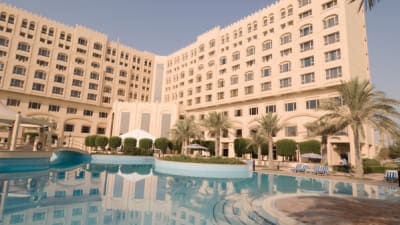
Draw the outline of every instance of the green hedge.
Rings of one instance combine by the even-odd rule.
[[[136,148],[137,140],[134,138],[125,138],[124,141],[123,149],[124,147],[124,152],[128,151],[132,151]]]
[[[98,135],[90,135],[86,137],[85,138],[85,146],[90,147],[96,147],[95,141],[97,136]]]
[[[124,152],[125,155],[140,156],[151,156],[153,155],[153,151],[149,149],[149,150],[138,148],[132,148],[134,149],[126,150]]]
[[[237,157],[242,157],[243,154],[246,153],[247,146],[247,142],[246,139],[242,138],[236,138],[234,141],[234,150]]]
[[[240,160],[236,158],[232,158],[212,157],[207,158],[201,157],[192,157],[184,155],[176,155],[172,156],[167,156],[162,158],[163,160],[172,161],[182,162],[199,163],[218,164],[246,164]]]
[[[300,142],[299,145],[300,150],[301,154],[309,153],[313,153],[320,154],[321,150],[321,145],[320,141],[314,140],[310,140],[308,141]]]
[[[364,172],[365,174],[372,173],[384,173],[386,169],[382,166],[381,165],[379,161],[375,159],[363,159],[363,164]]]
[[[103,151],[105,147],[108,143],[108,138],[105,136],[96,136],[95,141],[95,145],[96,147],[100,147]]]
[[[139,142],[139,148],[146,149],[152,149],[153,145],[153,141],[152,139],[144,138],[142,139],[140,139]]]
[[[112,150],[114,150],[119,147],[121,146],[122,142],[121,138],[117,136],[112,136],[114,137],[110,137],[109,141],[109,145]]]
[[[169,140],[167,138],[163,137],[159,138],[158,137],[155,141],[154,146],[155,144],[155,148],[159,149],[165,154],[169,146]]]
[[[279,140],[276,142],[277,150],[277,154],[281,156],[287,157],[291,157],[295,155],[296,146],[296,142],[294,140],[288,139],[281,139],[283,140]]]

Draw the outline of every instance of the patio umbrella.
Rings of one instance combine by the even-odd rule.
[[[208,150],[208,148],[195,143],[196,144],[191,144],[187,146],[188,149],[192,149],[203,150]]]
[[[320,154],[312,153],[307,153],[300,155],[304,158],[315,159],[322,159],[322,156]]]

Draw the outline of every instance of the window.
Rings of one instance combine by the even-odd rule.
[[[301,67],[303,68],[313,66],[314,64],[314,58],[315,57],[312,56],[308,57],[300,59],[301,63]]]
[[[234,52],[232,55],[232,61],[235,61],[240,59],[240,52]]]
[[[72,86],[82,87],[82,82],[83,84],[82,80],[73,79],[72,84]]]
[[[263,69],[262,67],[261,73],[261,77],[267,77],[271,75],[271,67],[264,67]]]
[[[30,50],[30,45],[26,43],[22,42],[19,42],[18,45],[17,49],[22,51],[29,52]]]
[[[251,84],[251,86],[246,86],[245,89],[245,93],[246,95],[253,94],[254,90],[254,88]]]
[[[292,39],[291,34],[292,33],[285,33],[287,34],[283,34],[280,38],[281,45],[285,44],[290,43]]]
[[[41,221],[45,220],[45,212],[36,212],[34,213],[33,213],[32,217],[32,221]]]
[[[276,113],[276,105],[267,105],[265,109],[266,109],[266,113]]]
[[[77,108],[71,107],[67,107],[67,114],[77,114]]]
[[[93,83],[89,83],[89,89],[93,90],[97,90],[98,88],[98,84]]]
[[[230,90],[230,97],[237,97],[238,95],[238,89],[234,89]]]
[[[250,108],[249,109],[249,115],[258,115],[258,107],[252,107]]]
[[[92,100],[95,101],[97,97],[97,95],[92,93],[88,93],[87,98],[88,100]]]
[[[332,8],[337,5],[337,0],[332,0],[323,4],[322,5],[323,10],[326,10]]]
[[[267,40],[262,43],[262,47],[263,51],[267,50],[272,48],[272,40]]]
[[[17,79],[11,79],[10,84],[10,86],[14,87],[18,87],[22,88],[24,84],[24,81]]]
[[[4,69],[4,63],[0,61],[0,71],[3,71]],[[1,81],[1,80],[0,79],[0,81]]]
[[[44,91],[44,89],[45,85],[43,84],[37,83],[33,83],[32,86],[32,90],[39,91]]]
[[[288,112],[292,111],[296,111],[296,103],[294,102],[290,102],[292,103],[286,103],[285,106],[285,111]]]
[[[127,77],[127,72],[123,70],[121,70],[120,73],[120,77]]]
[[[317,109],[319,106],[319,100],[315,100],[316,99],[312,100],[307,100],[306,103],[306,109]]]
[[[232,75],[230,79],[231,81],[231,85],[237,84],[239,80],[239,77],[237,75],[233,75],[233,77]]]
[[[218,88],[220,88],[224,87],[225,82],[224,81],[223,79],[219,79],[217,83],[218,84]]]
[[[38,55],[45,56],[45,57],[49,57],[50,55],[50,50],[44,48],[40,48],[38,52]]]
[[[65,81],[65,77],[63,75],[57,74],[56,76],[55,74],[54,81],[54,82],[59,83],[64,83]]]
[[[245,81],[250,81],[254,79],[254,76],[252,71],[249,71],[245,73]]]
[[[0,37],[0,46],[3,46],[8,47],[9,41],[8,39],[4,37]]]
[[[20,100],[17,99],[7,98],[7,102],[6,105],[9,106],[14,106],[18,107],[20,104]]]
[[[58,105],[49,105],[48,110],[50,112],[59,112],[60,108],[60,106]]]
[[[83,109],[83,115],[86,116],[93,116],[93,112],[94,111],[90,110],[85,109],[84,111]]]
[[[265,82],[261,83],[261,91],[270,91],[271,89],[271,82]]]
[[[74,68],[74,75],[81,76],[83,76],[84,72],[83,69],[79,68]]]
[[[284,62],[280,64],[280,73],[282,73],[289,72],[291,69],[291,64],[288,60],[287,62]]]
[[[287,9],[287,15],[289,16],[293,15],[293,7],[291,6],[290,5]]]
[[[64,127],[64,131],[67,132],[73,132],[74,130],[74,125],[72,124],[65,124]]]
[[[10,224],[19,224],[24,222],[24,215],[22,214],[14,214],[16,215],[11,215],[10,220]]]
[[[38,109],[38,111],[41,107],[41,103],[35,102],[29,102],[28,107],[28,109]]]
[[[325,70],[326,72],[326,78],[327,80],[337,78],[342,76],[342,68],[340,67],[333,67],[335,68],[330,68]]]
[[[85,62],[86,61],[82,58],[76,58],[75,61],[77,64],[84,64]]]
[[[304,19],[312,15],[312,10],[311,9],[306,11],[305,11],[299,14],[299,19]]]
[[[71,90],[71,97],[75,97],[80,98],[81,92],[76,90]]]
[[[313,49],[313,40],[309,40],[311,41],[307,41],[300,44],[300,51],[303,52],[308,51]]]
[[[286,17],[286,13],[285,9],[281,9],[280,13],[281,17],[281,19],[284,19]]]
[[[291,87],[291,78],[283,78],[285,79],[280,79],[280,88],[284,88]]]
[[[224,99],[224,92],[218,92],[217,95],[217,99],[220,100]]]
[[[323,24],[325,29],[338,25],[339,22],[338,15],[333,15],[331,16],[330,16],[326,18],[323,20]]]
[[[99,118],[107,118],[108,117],[108,113],[106,112],[99,112]]]
[[[104,135],[106,130],[104,127],[98,127],[97,130],[97,134],[99,134]]]
[[[308,24],[303,26],[300,28],[300,37],[306,36],[312,34],[313,30],[313,28],[312,24]]]
[[[68,60],[68,55],[67,55],[63,53],[58,53],[57,58],[57,60],[67,62]]]
[[[285,129],[285,136],[288,137],[293,137],[297,136],[297,126],[286,126]]]
[[[106,73],[114,74],[113,73],[114,69],[111,67],[107,66],[106,69]]]
[[[246,52],[247,56],[250,56],[255,54],[255,47],[253,46],[251,46],[247,48]]]
[[[53,87],[52,92],[54,94],[62,95],[63,94],[63,90],[65,89],[58,87]]]
[[[81,128],[81,133],[90,133],[90,131],[91,127],[89,126],[85,126],[84,124]]]
[[[14,74],[23,75],[25,75],[26,71],[26,68],[22,66],[14,66],[13,71]]]
[[[227,60],[225,56],[222,56],[220,59],[220,65],[223,65],[227,63]]]
[[[340,59],[341,57],[341,53],[340,49],[335,49],[337,50],[333,50],[331,51],[325,52],[325,61],[328,62]]]
[[[308,73],[304,74],[301,75],[301,82],[302,84],[306,84],[315,82],[315,74],[313,71],[312,73]]]
[[[87,46],[87,40],[83,38],[78,38],[78,44],[85,46]]]
[[[280,50],[281,57],[287,56],[292,53],[292,48],[287,48],[289,49],[285,49],[281,51]]]
[[[242,115],[242,110],[241,109],[238,109],[234,110],[234,116],[237,117],[241,117]]]
[[[340,41],[340,37],[339,32],[337,32],[324,36],[324,41],[326,46],[327,45],[332,44]]]
[[[46,73],[43,71],[35,71],[34,78],[41,79],[45,80],[46,78]]]
[[[303,7],[307,5],[311,4],[311,0],[299,0],[299,8]]]
[[[90,75],[90,79],[97,80],[99,80],[99,74],[95,72],[91,72]]]

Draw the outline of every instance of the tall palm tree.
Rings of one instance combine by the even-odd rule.
[[[249,147],[254,146],[257,148],[258,160],[261,161],[262,159],[262,155],[261,148],[262,144],[266,142],[266,138],[264,134],[263,134],[261,129],[257,129],[255,132],[251,132],[249,141],[248,146]]]
[[[375,6],[377,2],[381,1],[379,0],[350,0],[350,3],[359,2],[359,11],[364,7],[369,9],[370,10]]]
[[[180,141],[182,143],[181,152],[186,155],[186,149],[189,144],[190,138],[196,138],[201,136],[201,132],[199,127],[198,125],[193,118],[186,118],[177,121],[173,129],[170,130],[171,135],[173,139]]]
[[[338,87],[338,91],[343,100],[343,104],[338,104],[332,101],[322,104],[320,108],[329,111],[318,120],[323,121],[329,121],[330,125],[340,128],[349,126],[353,133],[355,149],[355,168],[356,176],[361,177],[363,176],[363,166],[361,156],[360,138],[364,136],[364,126],[369,126],[378,129],[384,129],[386,132],[394,137],[399,137],[400,133],[399,125],[396,123],[395,119],[400,119],[400,114],[397,110],[396,107],[400,106],[400,102],[394,99],[386,98],[384,92],[376,91],[369,81],[365,80],[361,81],[356,78],[351,80],[347,83],[343,83]]]
[[[278,116],[276,114],[268,113],[254,120],[259,124],[257,124],[262,133],[267,137],[268,142],[268,146],[269,152],[268,157],[269,167],[272,168],[273,150],[273,137],[282,127],[282,125],[280,124]]]
[[[305,124],[305,126],[310,132],[309,136],[321,136],[321,157],[322,155],[321,163],[326,165],[327,161],[327,145],[329,135],[333,135],[342,129],[338,127],[337,128],[336,124],[329,124],[328,121],[317,120],[310,123]]]
[[[207,117],[203,120],[202,125],[204,128],[208,129],[209,135],[215,138],[216,142],[215,148],[215,152],[216,156],[221,156],[220,147],[220,141],[221,135],[224,130],[228,130],[233,127],[233,124],[227,116],[220,112],[210,112]]]

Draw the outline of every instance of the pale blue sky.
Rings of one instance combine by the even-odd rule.
[[[120,42],[138,49],[152,52],[162,55],[167,55],[194,41],[196,36],[218,25],[225,26],[249,14],[274,2],[273,0],[3,0],[3,2],[34,12],[69,25],[80,24],[95,30],[105,33],[113,40],[119,40]],[[367,13],[367,25],[370,65],[373,82],[377,89],[385,92],[390,97],[399,99],[400,93],[400,75],[395,65],[400,63],[400,40],[400,15],[398,11],[400,4],[400,0],[382,0],[373,10]]]

